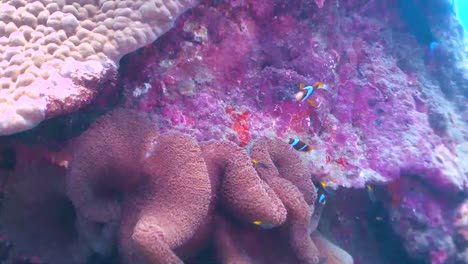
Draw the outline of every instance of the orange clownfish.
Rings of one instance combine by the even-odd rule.
[[[295,149],[299,151],[309,152],[312,151],[312,146],[311,148],[308,144],[297,138],[290,138],[289,140],[289,144]]]
[[[317,82],[312,85],[307,86],[303,83],[300,84],[299,88],[300,88],[299,92],[296,93],[295,97],[297,101],[302,102],[306,101],[313,106],[315,105],[315,101],[311,99],[310,98],[310,97],[313,93],[315,89],[319,89],[328,90],[330,86],[322,82]]]

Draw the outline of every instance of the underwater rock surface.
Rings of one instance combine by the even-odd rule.
[[[162,130],[176,128],[194,136],[199,140],[226,138],[245,146],[253,139],[266,135],[276,135],[284,138],[297,137],[309,143],[314,150],[310,155],[303,155],[315,177],[332,185],[361,188],[367,183],[382,185],[393,182],[395,186],[402,182],[419,188],[419,184],[427,185],[432,191],[413,194],[407,189],[388,188],[387,193],[396,200],[401,196],[401,201],[390,203],[389,209],[393,216],[392,225],[405,240],[406,248],[419,258],[429,258],[432,251],[448,251],[449,256],[455,254],[457,246],[453,242],[453,205],[459,203],[457,194],[466,193],[468,185],[466,110],[467,90],[466,55],[463,51],[463,37],[457,29],[458,22],[450,12],[441,12],[448,2],[437,0],[422,6],[423,1],[410,1],[413,7],[407,8],[391,1],[328,1],[321,10],[310,1],[247,1],[215,2],[205,1],[180,19],[174,29],[159,40],[155,44],[125,58],[127,66],[122,73],[126,106],[154,114]],[[319,81],[335,85],[327,91],[319,90],[314,93],[315,106],[296,102],[294,95],[299,89],[299,83],[311,84]],[[441,236],[434,230],[444,227],[442,246],[420,238],[419,231],[407,232],[418,225],[424,225],[422,233],[430,240]],[[430,34],[441,43],[433,52],[418,34]],[[423,183],[406,183],[407,175],[412,175]],[[425,16],[422,21],[407,19],[403,16]],[[431,207],[427,209],[414,207],[415,203]],[[410,23],[421,22],[428,24],[418,26]],[[410,10],[419,14],[402,14]]]
[[[32,150],[30,155],[43,157],[77,179],[86,179],[81,184],[93,186],[105,201],[93,208],[91,191],[71,188],[69,183],[68,198],[74,203],[79,230],[67,242],[81,246],[76,259],[87,259],[87,263],[99,263],[96,259],[123,256],[123,262],[138,259],[148,263],[191,261],[198,264],[213,258],[211,251],[221,252],[217,259],[223,263],[232,258],[245,263],[276,260],[329,263],[464,263],[468,261],[467,193],[468,189],[468,60],[463,32],[448,0],[374,1],[355,0],[229,1],[205,0],[176,19],[172,29],[151,44],[123,57],[114,95],[101,97],[85,108],[86,118],[80,112],[75,116],[52,120],[25,134],[0,138],[0,176],[7,178],[5,190],[17,190],[16,178],[26,173],[11,157],[19,145],[38,144],[41,151]],[[183,150],[192,154],[203,153],[208,170],[197,167],[201,179],[206,179],[200,191],[204,196],[191,207],[175,198],[174,192],[186,186],[176,169],[159,179],[148,171],[164,170],[164,166],[147,164],[160,149],[153,139],[143,138],[152,133],[174,136],[192,147]],[[298,163],[297,178],[287,178],[266,144],[258,145],[265,137],[283,139],[298,138],[313,150],[309,152],[294,151],[291,155]],[[103,106],[108,110],[119,106],[147,114],[156,132],[138,131],[137,119],[122,119],[106,129],[96,130],[101,121],[96,121],[84,135],[76,138],[96,117],[88,113]],[[282,226],[260,234],[255,226],[247,228],[242,224],[260,221],[252,216],[256,214],[270,220],[269,227]],[[154,213],[156,207],[169,216],[186,206],[187,215],[172,221]],[[22,244],[5,238],[0,253],[12,247],[9,262]],[[326,194],[327,203],[322,216],[312,215],[322,192]],[[155,242],[144,232],[154,224],[164,226]],[[164,194],[154,191],[163,178],[176,179]],[[296,97],[303,96],[303,86],[315,89],[310,97],[300,103]],[[207,145],[209,141],[232,145],[229,151]],[[202,247],[211,239],[220,245],[207,253]],[[229,212],[219,212],[208,200],[227,205]],[[164,141],[168,150],[183,156],[182,149],[171,149],[169,136]],[[249,171],[249,177],[234,177],[236,169]],[[153,187],[139,187],[142,181],[154,178]],[[284,251],[283,255],[267,255],[267,250]],[[168,208],[154,203],[153,199],[167,201]],[[240,169],[228,165],[240,161],[246,166]],[[43,198],[50,192],[64,193],[63,188],[47,190]],[[206,160],[207,156],[219,156],[213,164]],[[264,167],[277,169],[278,174],[265,172]],[[230,187],[218,187],[220,181],[226,181]],[[291,240],[278,242],[285,235]],[[154,243],[159,255],[152,253]],[[41,254],[33,250],[25,255]],[[296,205],[292,197],[302,200]],[[122,227],[117,225],[123,214]],[[307,174],[315,181],[316,190]],[[249,157],[258,162],[252,165]]]

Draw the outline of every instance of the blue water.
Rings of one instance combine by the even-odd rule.
[[[454,8],[457,16],[460,22],[464,28],[466,33],[468,29],[468,1],[466,0],[454,0]]]

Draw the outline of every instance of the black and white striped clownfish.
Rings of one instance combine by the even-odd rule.
[[[329,85],[322,82],[317,82],[312,85],[305,86],[305,84],[301,83],[299,87],[299,91],[295,95],[296,100],[300,102],[308,102],[310,105],[315,106],[315,100],[311,99],[311,97],[315,90],[321,89],[325,90],[329,90],[330,87],[333,87],[333,83]]]
[[[297,138],[290,138],[289,140],[289,144],[295,149],[299,151],[309,152],[312,151],[312,146],[311,148],[308,144]]]

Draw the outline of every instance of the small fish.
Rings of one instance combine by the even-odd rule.
[[[302,82],[299,87],[299,92],[297,92],[295,96],[297,101],[303,102],[307,100],[312,95],[314,91],[314,87],[312,86],[305,86],[304,82],[303,84]]]
[[[315,106],[315,102],[312,98],[311,100],[310,98],[316,88],[317,89],[329,90],[330,85],[328,85],[322,82],[317,82],[312,85],[305,86],[305,83],[301,83],[299,87],[299,92],[297,92],[295,96],[296,100],[300,102],[304,102],[307,101],[310,105]]]
[[[321,197],[320,199],[316,201],[313,212],[311,216],[311,221],[309,225],[311,231],[312,230],[316,230],[318,226],[323,210],[324,206],[326,202],[326,199]],[[320,203],[320,201],[321,199],[322,203]]]
[[[367,190],[369,198],[372,202],[375,202],[376,200],[375,194],[372,186],[368,185],[366,185]]]
[[[261,162],[256,159],[252,159],[252,163],[255,165],[257,165],[265,169],[266,169],[270,168],[265,164]]]
[[[330,187],[328,183],[321,181],[319,183],[321,187],[326,193],[330,194],[334,194],[335,192],[335,190],[334,190]]]
[[[325,193],[321,193],[319,196],[318,203],[322,205],[325,205],[326,203],[326,197]]]
[[[262,228],[263,229],[272,229],[274,226],[272,224],[264,222],[257,220],[252,222],[253,224],[258,226]]]
[[[320,182],[320,183],[319,187],[316,187],[316,191],[318,195],[318,201],[317,199],[318,204],[322,205],[322,206],[326,204],[327,198],[327,194],[329,193],[326,188],[329,187],[327,186],[329,185],[324,182]]]
[[[319,194],[313,213],[311,217],[310,228],[310,230],[316,230],[320,219],[321,217],[322,212],[327,200],[327,197],[323,189],[321,189],[317,187],[316,189],[318,194]]]
[[[324,189],[329,186],[328,185],[326,182],[325,182],[321,181],[320,184]]]
[[[307,144],[301,140],[296,138],[290,138],[289,140],[289,144],[295,149],[299,151],[309,152],[312,151],[312,148]]]
[[[383,217],[382,216],[378,216],[374,219],[376,219],[376,221],[383,221]]]

